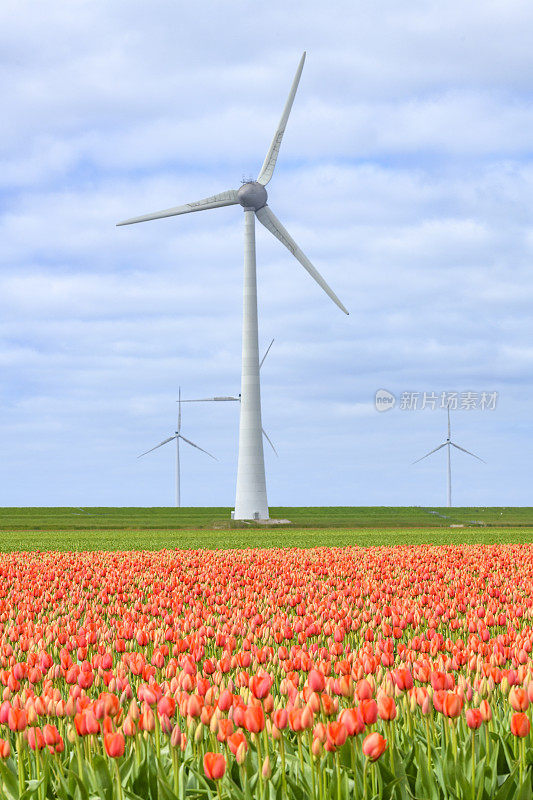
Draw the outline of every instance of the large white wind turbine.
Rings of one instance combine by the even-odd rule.
[[[184,400],[180,402],[184,402],[196,403],[203,402],[241,402],[241,394],[233,396],[217,396],[206,398],[199,398]],[[262,428],[263,435],[270,445],[276,456],[278,456],[276,449],[264,428]],[[260,370],[274,342],[274,339],[272,339],[259,365]]]
[[[299,82],[305,59],[305,52],[301,59],[280,121],[258,177],[256,181],[245,182],[238,190],[231,189],[198,201],[126,220],[118,225],[126,225],[204,210],[239,204],[244,208],[244,283],[242,349],[241,398],[238,465],[235,508],[234,519],[268,519],[268,512],[262,434],[258,342],[257,283],[256,276],[255,221],[256,217],[294,256],[342,311],[348,314],[347,310],[268,206],[266,186],[273,175],[282,140]]]
[[[159,444],[138,456],[140,458],[166,444],[174,440],[176,441],[176,506],[180,508],[181,504],[180,469],[180,439],[188,444],[206,454],[215,460],[219,460],[213,455],[182,435],[181,432],[181,405],[183,401],[181,399],[181,388],[179,388],[178,411],[178,422],[177,429],[173,435],[159,443]]]
[[[451,441],[450,409],[448,404],[447,408],[448,426],[448,433],[446,441],[425,455],[413,462],[415,464],[426,458],[430,455],[445,447],[447,448],[447,507],[451,507],[452,503],[451,462],[451,446],[461,451],[470,455],[484,463],[486,463],[483,459],[462,447]]]

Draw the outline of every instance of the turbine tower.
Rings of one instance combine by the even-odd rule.
[[[452,503],[451,461],[451,447],[453,447],[472,456],[483,463],[487,463],[483,459],[462,447],[451,441],[450,409],[448,404],[447,409],[448,429],[448,433],[446,441],[425,455],[413,462],[415,464],[426,458],[430,455],[445,447],[447,448],[447,507],[451,507]]]
[[[140,458],[166,444],[174,440],[176,441],[176,507],[181,507],[180,471],[180,440],[181,440],[201,451],[215,460],[219,460],[213,455],[182,435],[181,432],[181,405],[183,401],[181,399],[181,387],[179,388],[178,411],[178,422],[177,429],[174,434],[154,447],[138,456]]]
[[[336,295],[299,247],[267,204],[268,195],[265,188],[273,175],[282,140],[299,82],[305,59],[305,51],[298,66],[284,110],[257,180],[245,182],[239,189],[230,189],[210,197],[183,205],[125,220],[117,225],[126,225],[227,206],[240,204],[244,211],[244,276],[242,337],[241,402],[240,415],[238,467],[234,519],[269,519],[266,485],[262,433],[259,364],[255,228],[255,218],[285,246],[344,313],[349,313]]]
[[[206,398],[199,398],[184,400],[180,402],[184,402],[196,403],[203,402],[241,402],[241,394],[234,396],[217,396]],[[278,456],[276,449],[264,428],[262,428],[263,435],[271,447],[276,456]],[[259,365],[260,370],[274,342],[274,339],[272,339]]]

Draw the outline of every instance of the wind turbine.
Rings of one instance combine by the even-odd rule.
[[[258,343],[257,283],[256,275],[255,218],[286,247],[342,311],[349,313],[336,295],[299,247],[267,204],[267,192],[265,188],[273,175],[282,140],[299,82],[306,56],[305,51],[300,61],[278,126],[259,174],[257,180],[244,182],[239,189],[231,189],[201,200],[126,220],[117,224],[126,225],[227,206],[240,204],[244,210],[244,276],[242,342],[241,401],[240,415],[238,464],[235,509],[233,515],[235,519],[268,519],[269,515],[266,488],[262,432]]]
[[[183,402],[189,402],[193,403],[202,402],[241,402],[241,394],[234,396],[218,396],[207,398],[199,398],[180,401]],[[277,451],[264,428],[262,428],[263,435],[270,445],[276,456],[278,456]],[[260,370],[274,342],[274,339],[272,339],[259,365]]]
[[[451,491],[451,447],[454,447],[459,450],[472,456],[483,463],[487,463],[483,459],[455,443],[451,441],[450,405],[447,406],[448,432],[446,441],[425,455],[413,462],[415,464],[426,458],[430,455],[445,447],[447,448],[447,507],[451,507]]]
[[[182,435],[181,432],[181,405],[183,401],[181,399],[181,388],[180,386],[178,404],[179,408],[178,413],[178,422],[177,429],[174,434],[154,447],[138,456],[140,458],[166,444],[174,440],[176,441],[176,506],[180,508],[181,502],[180,479],[180,439],[195,448],[206,454],[215,460],[219,460],[213,455]]]

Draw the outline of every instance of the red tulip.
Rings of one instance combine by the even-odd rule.
[[[108,756],[112,758],[117,758],[123,756],[125,749],[125,740],[123,735],[120,731],[116,733],[106,733],[104,736],[104,745]]]
[[[363,754],[373,761],[377,760],[385,750],[387,746],[387,742],[385,738],[378,733],[375,732],[368,735],[363,741],[363,747],[362,745]]]
[[[446,694],[443,703],[443,712],[446,717],[453,718],[460,716],[463,704],[462,698],[456,694],[451,692]]]
[[[272,717],[273,724],[280,730],[284,730],[287,726],[288,722],[288,711],[284,708],[280,708],[273,712]]]
[[[475,708],[471,708],[466,710],[466,721],[469,728],[474,729],[478,729],[481,725],[483,721],[482,716],[480,710]]]
[[[526,711],[529,705],[529,699],[527,691],[522,687],[514,685],[510,688],[509,697],[509,701],[512,708],[516,711]]]
[[[377,702],[378,714],[381,719],[389,721],[395,719],[397,712],[396,706],[395,702],[393,698],[386,695],[381,695]]]
[[[365,725],[371,725],[375,723],[377,719],[378,713],[378,707],[376,701],[372,699],[361,701],[359,708],[360,708],[363,718]]]
[[[203,761],[204,771],[207,778],[214,780],[218,780],[222,778],[225,772],[226,766],[225,758],[222,754],[210,752],[207,752],[204,757]]]
[[[233,732],[234,728],[233,723],[230,719],[221,718],[218,722],[217,740],[220,742],[225,742]]]
[[[518,737],[525,737],[529,734],[530,730],[530,723],[528,718],[526,714],[521,712],[512,714],[511,723],[510,727],[513,734]]]
[[[325,685],[325,678],[322,673],[315,669],[311,669],[308,676],[308,685],[311,691],[320,693],[324,691]]]
[[[339,721],[342,722],[346,729],[349,736],[354,736],[363,732],[365,728],[364,718],[360,708],[349,708],[342,711],[339,716]]]
[[[25,730],[27,723],[27,717],[25,711],[17,708],[9,708],[8,719],[8,726],[11,731],[21,731]]]
[[[251,733],[257,734],[263,730],[265,726],[264,712],[261,706],[248,706],[245,711],[244,716],[244,727]]]
[[[348,733],[346,728],[343,723],[338,721],[336,722],[331,722],[327,725],[326,732],[327,740],[333,747],[341,747],[346,741]]]

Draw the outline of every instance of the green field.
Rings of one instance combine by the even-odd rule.
[[[533,508],[454,508],[356,507],[310,508],[270,508],[272,518],[292,520],[290,525],[270,527],[256,524],[231,523],[229,508],[0,508],[0,551],[47,550],[156,550],[164,548],[192,548],[301,547],[357,545],[361,546],[407,544],[455,544],[533,542]],[[451,525],[465,525],[460,528],[450,528]]]
[[[112,507],[64,508],[45,508],[0,508],[0,531],[107,530],[188,530],[243,528],[250,529],[248,524],[230,522],[230,508],[116,508]],[[533,526],[533,508],[436,508],[399,507],[270,507],[271,518],[290,520],[295,528],[414,528],[448,527],[452,524],[479,525],[506,527]]]

